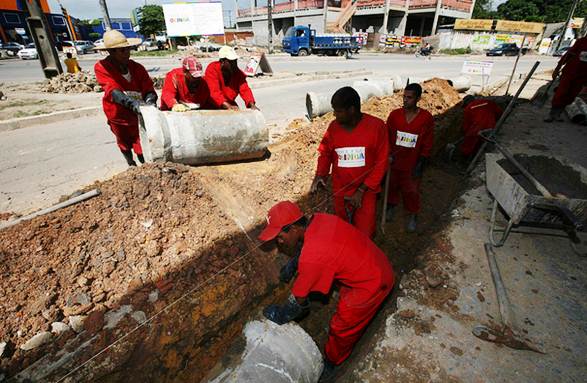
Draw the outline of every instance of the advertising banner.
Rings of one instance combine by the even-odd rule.
[[[203,35],[224,35],[224,25],[221,0],[216,2],[196,3],[163,4],[164,17],[168,36],[173,37]]]
[[[457,19],[455,21],[454,30],[469,30],[490,31],[494,20],[488,19]]]
[[[502,20],[497,20],[496,30],[502,32],[511,32],[530,33],[539,34],[543,32],[545,24],[541,23],[531,22],[516,21]]]

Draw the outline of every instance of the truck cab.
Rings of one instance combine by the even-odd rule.
[[[287,31],[282,41],[284,51],[292,55],[296,55],[305,56],[311,53],[311,41],[315,34],[315,30],[311,29],[307,26],[291,26]]]

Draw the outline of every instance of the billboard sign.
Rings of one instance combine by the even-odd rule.
[[[516,21],[502,20],[497,20],[496,30],[502,32],[509,32],[530,33],[539,34],[543,32],[545,24],[541,23],[531,22]]]
[[[209,1],[211,2],[187,3],[163,4],[164,17],[168,36],[170,37],[212,35],[224,35],[224,26],[222,6],[221,1]]]
[[[489,31],[492,29],[493,21],[492,19],[455,19],[454,30],[470,30]]]

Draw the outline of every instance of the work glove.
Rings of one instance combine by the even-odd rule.
[[[263,315],[268,319],[280,325],[284,324],[301,317],[309,311],[309,302],[307,301],[302,305],[299,304],[294,296],[290,294],[288,300],[285,304],[281,305],[270,305],[266,307],[263,311]]]
[[[158,98],[157,94],[155,92],[151,92],[147,94],[146,95],[144,99],[145,103],[149,105],[156,105]]]
[[[120,105],[121,105],[137,114],[140,114],[140,104],[139,100],[137,100],[127,95],[120,90],[117,89],[112,91],[112,101]]]
[[[424,170],[428,163],[428,158],[424,157],[419,157],[415,167],[414,168],[412,172],[413,179],[414,178],[421,178],[423,174]]]
[[[180,103],[175,103],[177,104],[173,105],[172,110],[174,112],[186,112],[190,109],[185,105]]]
[[[296,273],[298,268],[298,264],[299,256],[298,254],[297,256],[293,257],[281,268],[279,278],[281,282],[285,283],[289,283]]]

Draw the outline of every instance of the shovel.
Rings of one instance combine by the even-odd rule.
[[[549,97],[549,92],[553,85],[556,80],[557,79],[552,79],[545,88],[539,90],[534,97],[531,103],[534,106],[540,109],[544,106]]]

